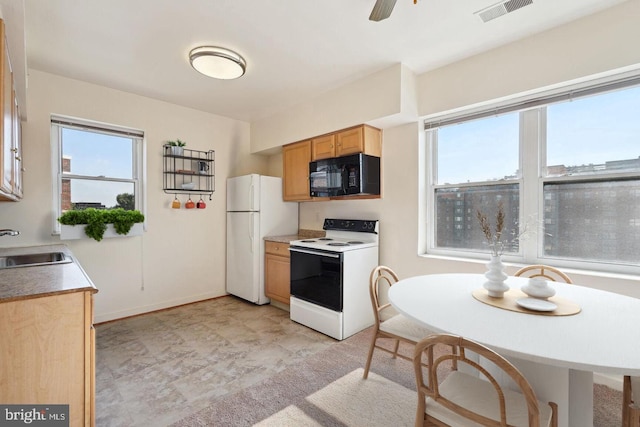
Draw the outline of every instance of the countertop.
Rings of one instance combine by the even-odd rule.
[[[62,252],[71,257],[73,262],[69,263],[48,265],[0,269],[0,303],[23,299],[54,295],[60,293],[79,292],[88,290],[94,293],[98,291],[66,245],[45,245],[41,246],[6,248],[0,248],[0,256],[6,256],[32,253],[55,252]]]
[[[268,236],[264,237],[264,241],[270,241],[280,243],[289,243],[294,240],[299,240],[311,238],[324,237],[326,233],[321,230],[312,230],[300,229],[297,234],[290,235],[276,236]]]

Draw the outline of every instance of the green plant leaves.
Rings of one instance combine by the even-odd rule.
[[[109,209],[102,209],[88,208],[81,210],[71,210],[64,213],[58,220],[61,224],[68,225],[77,225],[86,224],[85,229],[85,234],[97,241],[101,241],[107,228],[107,224],[113,224],[115,229],[118,234],[127,235],[134,223],[144,222],[144,215],[137,210],[125,210],[121,208]]]

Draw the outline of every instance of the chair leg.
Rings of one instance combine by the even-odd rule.
[[[378,336],[377,330],[374,332],[369,351],[368,355],[363,376],[363,379],[367,379],[375,347]]]
[[[394,359],[397,358],[398,351],[399,347],[400,341],[396,339],[394,348],[393,357]]]
[[[623,381],[623,388],[622,411],[622,427],[630,427],[631,423],[630,413],[631,395],[631,380],[630,376],[624,376]]]
[[[425,398],[424,394],[418,393],[418,402],[417,406],[415,423],[415,427],[423,427],[426,425],[425,422],[425,409],[426,411],[425,402]]]

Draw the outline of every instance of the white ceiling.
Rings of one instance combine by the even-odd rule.
[[[495,0],[420,0],[414,5],[412,0],[398,0],[390,18],[380,22],[368,21],[375,0],[18,0],[25,3],[24,11],[27,67],[142,95],[240,120],[253,121],[285,109],[334,88],[398,63],[403,63],[418,74],[599,11],[619,3],[624,0],[534,0],[533,4],[486,23],[473,13],[493,4]],[[247,73],[241,79],[226,81],[204,77],[191,68],[187,56],[191,49],[201,45],[221,46],[235,50],[246,58]]]

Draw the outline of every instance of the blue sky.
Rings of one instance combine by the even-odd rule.
[[[576,166],[586,164],[601,164],[607,161],[640,158],[640,87],[556,104],[547,107],[547,165]],[[518,112],[446,127],[438,129],[438,183],[455,183],[491,180],[515,174],[518,168]]]
[[[63,147],[63,155],[71,157],[71,173],[75,174],[93,176],[103,176],[115,178],[132,178],[132,167],[133,145],[131,138],[127,138],[116,136],[65,128],[62,133]],[[134,193],[132,184],[127,183],[74,180],[72,184],[71,195],[72,202],[100,202],[111,208],[116,204],[116,195],[122,193]]]

